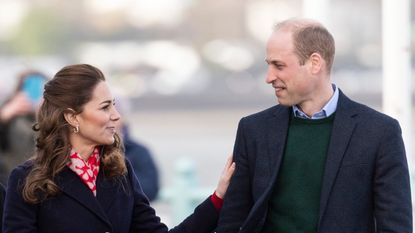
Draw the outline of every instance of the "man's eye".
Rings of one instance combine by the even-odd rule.
[[[274,66],[279,70],[281,70],[285,67],[282,65],[278,64],[274,64]]]

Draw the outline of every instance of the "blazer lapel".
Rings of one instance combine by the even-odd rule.
[[[111,224],[102,208],[96,199],[91,191],[75,173],[68,168],[64,168],[64,170],[57,176],[56,181],[57,185],[61,188],[62,192],[71,197],[76,201],[83,205],[84,207],[88,209],[98,217],[110,226]],[[99,190],[96,191],[99,192]]]
[[[269,194],[271,192],[278,174],[284,151],[288,130],[289,123],[290,113],[291,108],[278,105],[273,117],[269,118],[269,122],[268,123],[269,127],[267,131],[268,147],[268,151],[267,155],[268,157],[266,161],[269,161],[269,171],[270,183],[265,193]]]
[[[273,189],[275,181],[276,181],[280,165],[282,160],[288,128],[291,108],[277,105],[274,112],[266,119],[267,127],[264,131],[264,135],[266,139],[267,149],[264,159],[257,159],[257,161],[262,161],[267,164],[262,167],[268,170],[260,177],[267,178],[266,186],[265,189],[258,190],[254,190],[254,192],[261,192],[259,197],[245,221],[245,224],[252,222],[256,222],[260,219],[265,220],[265,214],[267,209],[268,201]]]
[[[332,133],[328,150],[324,174],[323,178],[322,187],[320,198],[320,222],[321,220],[326,208],[330,193],[334,183],[340,166],[344,155],[347,149],[354,130],[356,125],[356,121],[355,117],[357,114],[354,110],[353,106],[353,102],[349,99],[340,91],[338,106],[337,105],[336,115],[333,124]]]

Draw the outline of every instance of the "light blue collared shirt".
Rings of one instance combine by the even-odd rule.
[[[334,92],[333,96],[330,99],[322,109],[318,112],[314,114],[310,117],[302,111],[295,105],[293,107],[293,113],[295,117],[297,117],[305,119],[321,119],[326,118],[333,114],[336,111],[338,102],[339,95],[339,91],[335,84],[332,84],[332,85]]]

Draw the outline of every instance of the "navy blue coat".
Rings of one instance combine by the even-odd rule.
[[[2,232],[1,228],[2,224],[3,212],[4,201],[5,193],[5,189],[3,185],[1,183],[0,186],[0,233]]]
[[[192,233],[210,232],[216,225],[218,214],[209,198],[196,208],[195,212],[177,227],[169,231],[156,215],[154,209],[150,207],[147,199],[142,191],[139,183],[132,170],[131,164],[127,162],[128,174],[117,179],[105,178],[101,168],[97,180],[97,197],[93,196],[92,192],[74,172],[67,168],[58,174],[55,180],[62,191],[58,196],[50,198],[43,202],[35,205],[24,202],[21,193],[21,184],[31,167],[28,162],[14,169],[9,179],[6,195],[3,228],[3,233],[88,233],[102,233],[106,232],[117,233],[126,233],[130,232],[143,233],[162,233],[166,232],[183,233]]]
[[[397,121],[368,107],[352,101],[341,92],[339,98],[331,135],[322,184],[318,228],[315,232],[322,233],[351,233],[394,232],[405,233],[412,232],[412,213],[409,175],[404,146],[399,125]],[[217,233],[256,233],[261,231],[267,216],[268,203],[276,182],[284,151],[290,116],[292,108],[277,105],[269,109],[242,119],[239,124],[234,151],[234,159],[236,163],[236,170],[228,189],[220,215]]]

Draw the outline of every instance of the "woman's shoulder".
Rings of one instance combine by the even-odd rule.
[[[34,161],[32,160],[28,160],[23,163],[19,165],[11,171],[10,178],[22,178],[27,176],[27,175],[31,170],[33,166]]]

